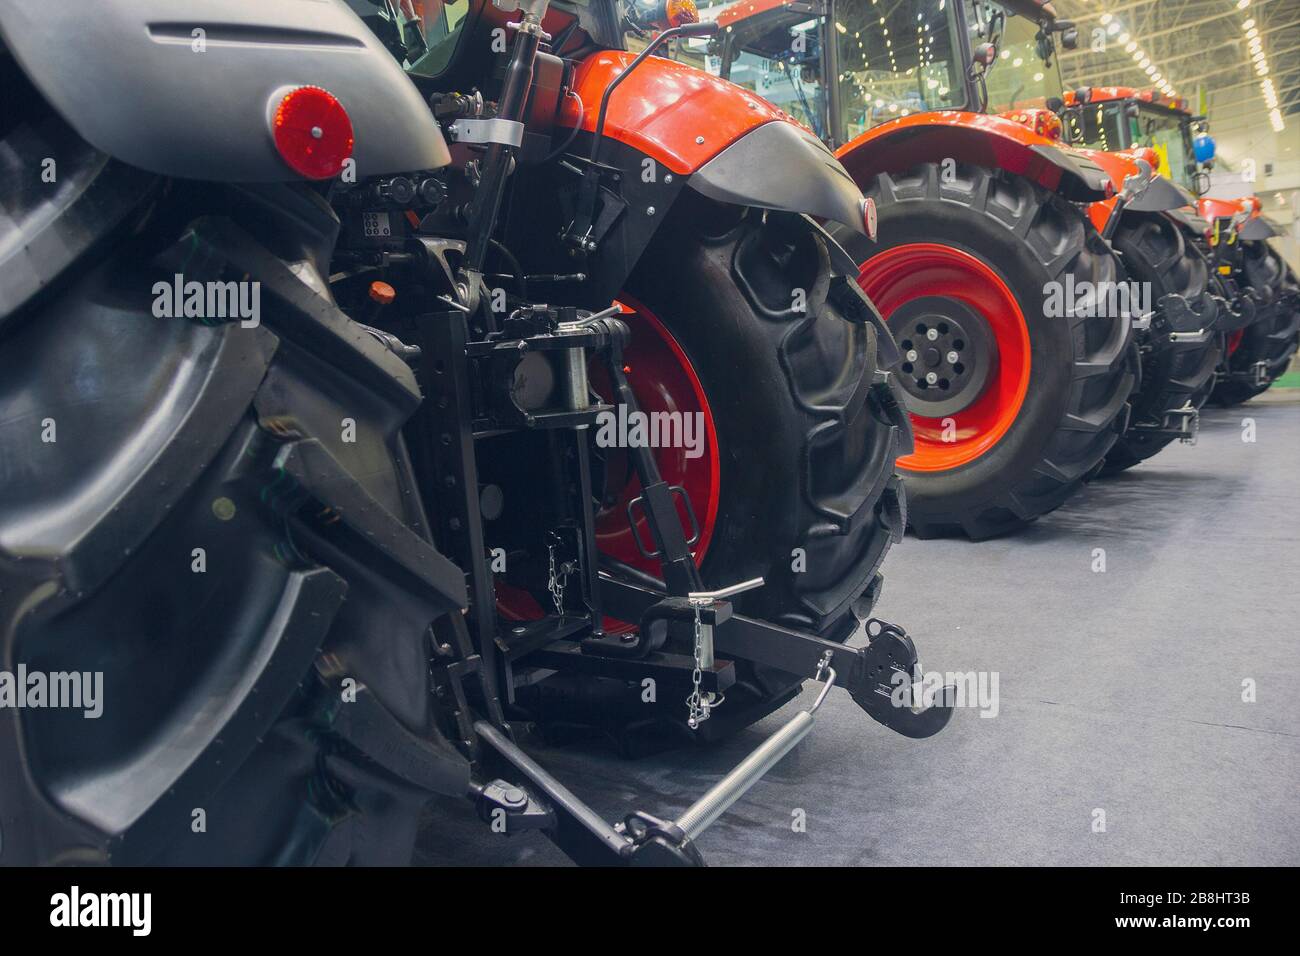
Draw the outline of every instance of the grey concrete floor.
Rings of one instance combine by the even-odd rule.
[[[905,740],[874,723],[843,693],[832,694],[811,734],[698,842],[712,865],[1300,865],[1300,630],[1296,622],[1296,583],[1300,578],[1300,391],[1274,393],[1238,409],[1206,411],[1198,446],[1173,446],[1125,475],[1096,484],[1018,537],[982,543],[907,540],[890,553],[878,616],[902,624],[915,639],[927,670],[998,672],[1001,710],[995,718],[960,709],[945,732],[927,741]],[[630,761],[601,750],[532,750],[552,772],[612,821],[637,808],[667,818],[684,808],[814,693],[722,745]],[[543,836],[492,836],[460,802],[434,804],[415,861],[426,864],[536,865],[567,862]],[[1255,442],[1243,442],[1244,419],[1254,419]],[[1256,702],[1243,702],[1243,680],[1256,686]],[[1094,572],[1096,549],[1105,549],[1106,571]],[[1105,812],[1105,832],[1094,832],[1095,810]],[[806,814],[806,832],[791,827],[798,810]]]

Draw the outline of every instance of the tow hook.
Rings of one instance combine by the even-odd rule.
[[[1151,332],[1156,346],[1167,344],[1174,347],[1201,345],[1208,341],[1214,333],[1213,327],[1216,314],[1202,315],[1193,310],[1181,295],[1169,294],[1159,299],[1159,309],[1151,327]],[[1215,308],[1211,299],[1210,310]]]

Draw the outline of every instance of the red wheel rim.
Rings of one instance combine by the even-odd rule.
[[[704,441],[700,457],[688,458],[688,449],[663,447],[652,450],[664,482],[684,488],[700,528],[699,541],[691,548],[698,567],[708,550],[717,520],[720,480],[720,459],[713,416],[704,389],[684,350],[661,321],[648,308],[625,295],[619,301],[632,338],[624,352],[624,372],[643,413],[675,412],[702,417]],[[659,560],[643,557],[636,545],[626,511],[628,503],[640,495],[641,487],[624,450],[605,448],[606,468],[604,495],[595,519],[598,551],[649,574],[661,576]],[[497,581],[498,611],[509,620],[536,619],[545,613],[529,593]],[[592,387],[608,402],[613,393],[605,368],[594,361],[589,371]],[[648,551],[655,547],[642,509],[636,508],[636,533]],[[690,523],[684,506],[678,501],[678,514],[689,536]],[[607,618],[606,629],[617,632],[630,626]]]
[[[917,298],[944,297],[960,301],[980,316],[992,332],[997,354],[981,392],[970,405],[943,420],[911,415],[915,438],[915,453],[898,459],[899,468],[916,472],[942,472],[968,464],[990,451],[1007,433],[1021,412],[1028,389],[1031,369],[1031,348],[1028,326],[1018,301],[1001,277],[984,261],[957,248],[929,243],[912,243],[891,248],[869,259],[861,268],[859,282],[887,322],[896,310]]]

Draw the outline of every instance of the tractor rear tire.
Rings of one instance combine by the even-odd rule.
[[[882,174],[863,186],[879,213],[879,245],[840,229],[838,235],[862,266],[860,279],[898,338],[905,357],[897,371],[908,391],[917,451],[898,462],[908,490],[910,525],[921,538],[963,534],[977,541],[1014,531],[1065,503],[1096,472],[1127,421],[1129,396],[1138,378],[1137,358],[1129,313],[1122,308],[1094,317],[1066,302],[1073,290],[1115,282],[1120,274],[1116,256],[1083,215],[1061,198],[1022,177],[963,163],[949,169],[926,163],[905,173]]]
[[[1103,474],[1114,474],[1129,468],[1154,455],[1174,440],[1176,434],[1153,431],[1166,426],[1172,414],[1188,406],[1199,411],[1215,386],[1215,371],[1222,358],[1222,336],[1214,335],[1201,346],[1155,349],[1143,348],[1141,384],[1131,399],[1132,411],[1130,426],[1108,453]],[[1183,230],[1166,215],[1125,215],[1111,242],[1121,254],[1129,278],[1149,287],[1153,307],[1165,296],[1172,294],[1181,295],[1191,309],[1199,314],[1206,308],[1210,266],[1195,245],[1185,241]]]
[[[904,536],[907,506],[894,462],[909,440],[907,420],[896,395],[878,373],[876,327],[849,321],[830,288],[832,272],[826,245],[811,222],[801,217],[751,211],[740,217],[722,206],[675,206],[627,283],[627,300],[666,327],[704,390],[720,453],[715,520],[699,568],[706,587],[715,588],[762,576],[764,585],[735,599],[736,612],[842,641],[856,632],[880,593],[880,567],[890,547]],[[739,661],[737,684],[727,691],[726,700],[692,735],[686,731],[684,696],[647,703],[640,685],[607,681],[604,690],[557,680],[544,685],[527,706],[538,721],[600,725],[629,752],[658,748],[651,726],[673,724],[675,733],[705,740],[718,738],[752,723],[793,697],[803,683],[789,674]],[[637,392],[638,353],[632,346],[623,354]],[[670,639],[670,651],[690,655],[691,644]],[[702,523],[710,503],[698,501],[694,508]],[[641,727],[647,729],[644,746],[631,739]]]
[[[1224,361],[1228,375],[1221,379],[1214,389],[1211,399],[1214,404],[1226,407],[1238,405],[1266,391],[1287,369],[1300,344],[1300,288],[1295,275],[1281,257],[1264,241],[1247,241],[1242,244],[1244,283],[1266,302],[1259,317],[1245,329]],[[1260,363],[1264,363],[1264,382],[1256,382],[1247,377]]]
[[[449,794],[466,785],[469,765],[435,728],[429,672],[430,624],[463,601],[463,575],[431,545],[399,428],[420,400],[410,371],[231,220],[178,214],[185,185],[161,183],[95,153],[57,121],[13,128],[0,146],[18,158],[5,166],[40,176],[42,156],[59,158],[59,187],[14,181],[0,248],[45,250],[53,255],[0,257],[0,288],[20,293],[0,303],[0,658],[27,673],[99,675],[95,719],[83,719],[83,708],[0,708],[0,864],[238,865],[409,862],[422,809],[431,790]],[[176,271],[201,282],[256,278],[263,284],[259,325],[159,317],[156,282],[168,289]],[[419,753],[418,773],[394,755]],[[300,192],[303,211],[318,205]]]

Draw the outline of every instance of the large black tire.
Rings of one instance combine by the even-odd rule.
[[[737,598],[737,611],[841,641],[854,633],[878,594],[880,565],[905,528],[905,500],[894,462],[908,440],[908,425],[894,392],[878,373],[876,328],[848,321],[830,291],[832,272],[826,245],[809,222],[799,217],[734,213],[721,207],[676,206],[626,285],[629,296],[666,324],[698,375],[713,415],[721,456],[718,519],[700,571],[707,586],[716,587],[762,576],[765,586]],[[609,683],[605,697],[583,687],[584,707],[574,709],[575,694],[556,693],[535,702],[534,716],[597,723],[616,732],[666,722],[681,728],[687,712],[680,695],[647,707],[638,684]],[[695,736],[710,740],[749,724],[792,697],[801,685],[789,675],[738,662],[739,683]],[[796,549],[802,549],[806,570],[795,572]],[[796,289],[806,297],[806,310],[795,310]],[[849,278],[841,293],[858,295]],[[672,649],[690,654],[689,643]]]
[[[182,234],[167,225],[184,188],[151,207],[161,185],[93,153],[54,121],[45,129],[20,126],[2,144],[24,154],[6,168],[25,171],[2,202],[7,213],[0,249],[43,249],[64,228],[78,238],[77,257],[52,272],[49,258],[16,255],[0,261],[0,287],[21,293],[0,303],[0,650],[7,670],[103,674],[99,719],[83,719],[81,709],[0,709],[0,864],[103,863],[152,864],[407,863],[428,787],[451,793],[469,777],[466,763],[433,727],[429,626],[463,599],[463,576],[431,546],[399,428],[420,400],[410,371],[228,219],[204,219]],[[263,283],[259,327],[154,317],[154,282],[168,283],[182,261],[187,280],[255,278]],[[59,160],[60,187],[43,192],[37,181],[45,155]],[[412,745],[427,757],[422,775],[392,757]],[[102,216],[120,206],[125,182],[139,202],[129,215]],[[348,678],[355,682],[356,702],[341,702]],[[304,215],[316,204],[299,193]]]
[[[1178,436],[1168,428],[1173,414],[1188,406],[1199,411],[1215,386],[1215,371],[1223,356],[1222,336],[1214,335],[1203,345],[1156,349],[1145,341],[1139,342],[1142,361],[1141,385],[1131,399],[1130,427],[1107,454],[1104,473],[1111,474],[1128,469],[1160,451]],[[1130,279],[1147,285],[1154,308],[1165,295],[1180,295],[1194,312],[1205,314],[1212,304],[1208,296],[1210,265],[1195,244],[1186,241],[1182,228],[1167,215],[1125,214],[1112,239]]]
[[[1212,400],[1217,405],[1234,406],[1265,392],[1287,369],[1300,344],[1300,288],[1294,274],[1277,253],[1263,240],[1242,242],[1242,277],[1240,282],[1261,305],[1258,319],[1246,328],[1238,343],[1225,360],[1225,373],[1213,391]],[[1262,361],[1265,373],[1262,381],[1254,381],[1252,372]]]
[[[878,246],[842,230],[839,234],[860,262],[910,244],[936,244],[968,253],[988,266],[1014,295],[1028,327],[1031,367],[1027,393],[1013,424],[996,444],[974,460],[944,470],[908,470],[906,459],[899,464],[907,486],[910,525],[921,538],[963,533],[976,541],[1013,531],[1066,502],[1098,468],[1126,421],[1129,397],[1137,378],[1137,360],[1129,315],[1123,313],[1094,318],[1048,315],[1048,284],[1115,282],[1120,275],[1116,257],[1085,217],[1061,198],[1018,176],[960,163],[948,178],[937,164],[924,164],[902,174],[882,174],[862,186],[880,214]]]

